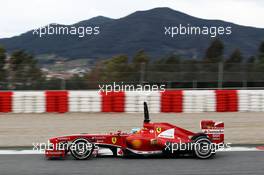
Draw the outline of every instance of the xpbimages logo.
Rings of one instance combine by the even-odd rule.
[[[123,84],[123,82],[119,83],[113,82],[113,84],[106,84],[100,85],[99,83],[99,93],[101,92],[105,92],[106,94],[106,95],[110,92],[130,91],[143,92],[150,92],[157,91],[164,92],[165,90],[165,85],[160,85],[152,84],[154,85],[146,84],[142,84],[144,85],[139,84],[135,85],[131,84]]]
[[[66,26],[55,24],[51,24],[44,27],[41,27],[33,30],[32,34],[41,37],[51,35],[71,35],[76,36],[80,38],[82,38],[86,36],[97,35],[101,34],[100,33],[100,27],[98,26],[93,26],[95,27],[89,26],[85,26],[87,27],[81,26],[77,26],[79,27],[73,26]]]
[[[164,33],[165,35],[170,37],[173,38],[180,35],[187,35],[196,36],[200,35],[207,36],[205,35],[212,37],[210,38],[214,38],[223,35],[231,35],[232,33],[232,27],[230,26],[193,26],[189,24],[185,25],[179,24],[180,25],[172,26],[164,26]]]
[[[181,151],[193,151],[197,150],[212,151],[212,153],[215,153],[217,151],[221,151],[225,149],[231,148],[231,143],[206,143],[208,144],[202,143],[194,143],[196,142],[185,143],[180,141],[179,143],[174,143],[166,142],[165,145],[165,151],[172,153],[172,154]]]

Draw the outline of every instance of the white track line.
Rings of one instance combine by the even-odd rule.
[[[218,150],[220,152],[227,152],[232,151],[230,152],[237,151],[262,151],[260,150],[255,147],[231,147],[227,148]]]
[[[32,150],[0,150],[0,155],[19,155],[36,154],[44,154],[44,151]],[[264,151],[264,150],[257,149],[256,147],[229,147],[231,148],[227,148],[223,149],[217,151],[222,152],[226,152],[243,151]],[[104,155],[109,155],[110,153],[108,149],[103,149],[101,150],[100,148],[99,153],[99,154]]]
[[[33,154],[44,154],[44,152],[32,150],[0,150],[0,155],[8,155],[10,154],[14,155],[18,155]]]

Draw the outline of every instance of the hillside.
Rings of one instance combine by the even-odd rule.
[[[0,39],[0,44],[4,45],[9,52],[18,49],[24,49],[36,55],[49,54],[53,54],[72,59],[86,58],[93,59],[110,57],[119,54],[127,54],[131,57],[138,50],[143,49],[154,58],[173,53],[181,55],[187,58],[202,58],[205,50],[214,38],[204,35],[199,35],[177,36],[173,38],[169,37],[164,34],[164,26],[176,26],[180,24],[184,25],[199,26],[232,26],[232,35],[223,35],[218,37],[224,41],[226,48],[226,54],[230,54],[233,49],[240,48],[245,56],[255,55],[259,46],[260,42],[264,40],[264,29],[242,26],[228,22],[217,20],[207,20],[194,17],[188,15],[168,8],[158,8],[146,11],[138,11],[125,17],[118,19],[112,19],[100,16],[71,25],[74,26],[100,26],[100,35],[87,36],[82,38],[72,35],[50,35],[39,38],[37,35],[33,35],[31,31],[25,33],[15,37],[10,38]]]

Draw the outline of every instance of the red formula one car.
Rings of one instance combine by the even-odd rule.
[[[164,156],[192,155],[198,158],[204,159],[212,157],[215,153],[216,147],[224,141],[224,122],[215,122],[211,120],[207,120],[201,121],[201,128],[203,132],[199,133],[195,133],[168,123],[151,123],[149,117],[148,108],[146,102],[144,102],[144,121],[142,129],[132,129],[132,132],[126,133],[119,131],[115,133],[103,134],[82,134],[67,136],[57,137],[49,139],[49,147],[45,151],[45,156],[48,158],[55,158],[64,157],[70,153],[75,158],[79,160],[84,160],[93,157],[104,155],[106,150],[112,153],[111,156],[119,156],[123,157],[136,156],[159,155]]]

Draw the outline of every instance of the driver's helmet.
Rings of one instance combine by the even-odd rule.
[[[132,128],[130,132],[131,133],[133,134],[138,132],[142,129],[138,128]]]

